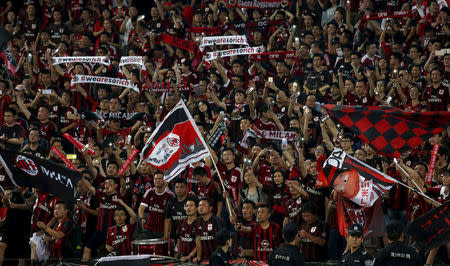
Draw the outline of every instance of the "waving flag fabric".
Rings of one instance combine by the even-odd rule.
[[[154,166],[165,173],[165,181],[169,181],[175,177],[184,170],[186,166],[192,163],[197,162],[210,155],[209,151],[193,119],[182,100],[167,114],[165,118],[153,133],[147,142],[141,154],[141,158],[146,162]]]
[[[318,179],[326,186],[330,186],[337,192],[362,207],[368,207],[373,205],[375,201],[389,190],[397,181],[393,178],[377,170],[347,154],[341,149],[336,148],[325,162],[323,168],[319,173]]]
[[[323,105],[329,114],[346,127],[350,129],[356,134],[365,142],[372,146],[377,153],[394,158],[399,157],[401,153],[405,152],[419,145],[432,136],[442,131],[445,127],[450,126],[450,112],[406,112],[394,107],[382,106],[355,106],[333,105]]]

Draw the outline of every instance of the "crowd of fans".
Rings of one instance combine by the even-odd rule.
[[[404,178],[389,158],[378,156],[370,146],[334,121],[316,104],[373,105],[393,106],[409,112],[449,111],[449,84],[450,62],[449,44],[450,26],[448,2],[439,0],[386,1],[370,0],[305,0],[291,1],[284,9],[249,9],[233,7],[223,0],[209,1],[162,0],[148,1],[114,0],[70,0],[1,1],[0,25],[13,36],[6,45],[17,62],[17,72],[11,73],[3,63],[0,81],[0,149],[28,153],[63,164],[50,148],[56,147],[65,154],[84,177],[78,185],[80,196],[73,207],[55,196],[32,188],[14,188],[3,168],[0,177],[4,190],[0,218],[0,266],[5,258],[26,259],[38,264],[51,259],[78,257],[87,262],[94,257],[132,254],[130,242],[136,239],[163,239],[175,244],[174,256],[183,261],[197,262],[209,259],[218,245],[229,246],[230,257],[267,261],[271,252],[285,241],[298,248],[307,262],[341,261],[343,252],[362,239],[346,239],[339,234],[336,213],[336,192],[317,185],[317,160],[337,147],[395,178]],[[134,148],[141,150],[157,126],[180,99],[185,102],[206,141],[217,131],[221,133],[218,141],[210,142],[211,157],[191,165],[169,184],[156,168],[136,159],[120,178],[117,173]],[[449,200],[448,128],[402,156],[400,164],[419,180],[423,191],[440,203]],[[295,57],[277,60],[257,61],[246,55],[225,57],[206,62],[204,53],[237,47],[220,45],[190,51],[173,46],[159,39],[162,32],[198,44],[204,36],[246,35],[250,47],[263,46],[266,52],[295,51]],[[405,226],[435,206],[420,196],[400,186],[395,186],[381,199],[386,222],[398,220]],[[246,149],[240,143],[248,129],[295,132],[297,141],[280,144],[256,138]],[[138,90],[111,85],[91,84],[70,84],[73,75],[91,75],[130,79]],[[53,65],[54,58],[64,56],[108,56],[110,65],[79,63]],[[420,253],[422,263],[449,262],[450,245]],[[414,16],[364,20],[364,14],[413,10]],[[432,180],[424,182],[434,143],[440,145]],[[370,258],[386,243],[375,237],[363,242]],[[119,66],[120,56],[143,56],[145,67],[134,65]],[[79,151],[63,136],[65,132],[88,146],[95,152]],[[294,223],[298,229],[297,238],[282,237],[283,226],[289,222]],[[183,84],[165,92],[154,91],[156,82]],[[222,228],[237,232],[231,245],[223,232],[217,240],[215,235]],[[128,114],[142,112],[146,114],[133,120]],[[273,21],[258,27],[250,22]],[[243,28],[232,26],[243,22],[249,25]],[[105,119],[94,119],[93,111]],[[413,244],[405,235],[404,243]],[[223,192],[218,173],[224,182]],[[297,232],[290,226],[288,232]]]

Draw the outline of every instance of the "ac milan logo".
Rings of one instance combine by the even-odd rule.
[[[357,209],[348,208],[347,211],[348,214],[350,218],[353,222],[354,223],[360,224],[360,225],[364,226],[366,222],[366,219],[365,214],[363,210]]]
[[[153,165],[158,166],[164,165],[164,164],[168,162],[173,155],[179,150],[180,146],[180,136],[177,135],[173,133],[169,133],[169,134],[158,142],[153,150],[150,155],[149,158]]]
[[[269,246],[269,242],[267,240],[263,240],[262,242],[261,240],[261,247],[266,248],[270,247]]]
[[[77,82],[79,78],[77,77],[79,76],[75,76],[72,78],[72,82]]]
[[[16,158],[15,163],[16,161],[16,166],[26,173],[31,176],[37,176],[39,172],[38,168],[33,160],[30,159],[22,155],[18,155]]]
[[[169,138],[168,136],[167,141],[168,145],[172,147],[176,147],[180,146],[180,139],[178,138]]]
[[[285,0],[283,0],[282,2],[281,0],[281,5],[282,7],[286,7],[287,6],[289,2]]]

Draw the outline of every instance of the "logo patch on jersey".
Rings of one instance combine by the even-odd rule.
[[[317,228],[316,227],[312,227],[311,229],[311,233],[314,233],[315,232]]]
[[[208,224],[208,228],[207,226],[208,231],[212,231],[213,227],[212,224]]]
[[[123,228],[122,226],[122,230],[125,234],[127,231],[127,226],[124,226]]]
[[[261,247],[265,248],[269,247],[269,242],[267,240],[263,240],[262,242],[261,240]]]
[[[231,180],[234,184],[237,180],[237,177],[236,176],[232,176],[231,179]]]

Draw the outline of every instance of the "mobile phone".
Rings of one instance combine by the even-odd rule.
[[[77,159],[77,154],[68,154],[67,153],[66,158],[70,160],[74,160]]]
[[[268,82],[273,82],[273,77],[269,77],[268,80]]]
[[[50,95],[51,93],[51,89],[44,89],[43,91],[42,89],[42,94]]]
[[[285,151],[286,151],[288,147],[288,143],[287,138],[282,138],[281,147],[282,150]]]

